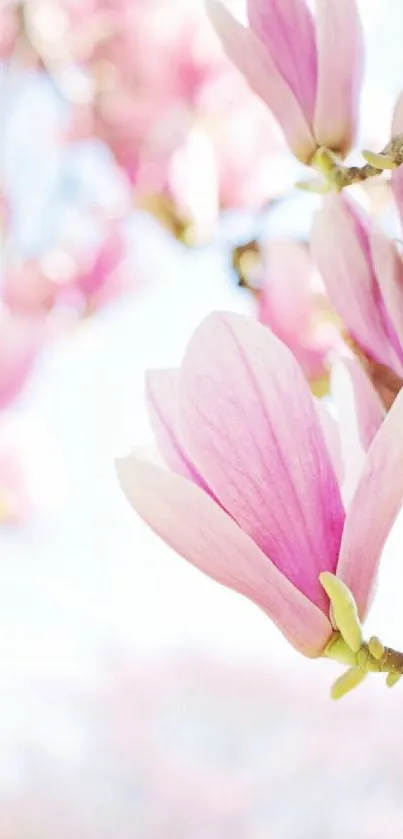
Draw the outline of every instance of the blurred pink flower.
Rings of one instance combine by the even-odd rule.
[[[308,379],[317,380],[324,376],[329,368],[329,353],[341,344],[339,332],[327,298],[306,247],[292,240],[279,240],[270,243],[263,249],[263,283],[259,283],[258,305],[260,322],[268,326],[277,337],[290,348]]]
[[[77,245],[67,244],[51,251],[40,260],[20,261],[8,266],[3,281],[3,298],[10,310],[25,317],[41,317],[59,307],[67,307],[81,316],[93,313],[129,289],[129,277],[122,268],[127,250],[120,222],[113,220],[107,223],[99,244],[92,248],[78,249]]]
[[[247,90],[243,91],[239,82],[239,91],[234,91],[231,105],[221,119],[216,121],[215,130],[211,130],[211,134],[216,156],[220,205],[225,208],[248,208],[257,209],[270,199],[279,195],[292,186],[292,175],[282,160],[283,144],[275,122],[268,113],[261,102]]]
[[[22,259],[6,266],[2,283],[2,295],[5,303],[11,311],[20,316],[38,316],[50,310],[54,304],[57,292],[57,286],[45,272],[37,259],[22,260]]]
[[[361,619],[365,618],[383,546],[403,499],[403,392],[397,399],[371,445],[346,517],[340,491],[315,405],[307,383],[291,353],[269,330],[239,315],[217,314],[208,317],[193,334],[180,370],[151,373],[148,380],[148,399],[155,435],[172,473],[130,456],[118,462],[118,475],[125,494],[137,513],[178,553],[217,581],[248,597],[266,612],[295,647],[307,656],[319,656],[332,635],[328,601],[318,577],[325,570],[342,577],[355,597]]]
[[[202,2],[186,3],[181,0],[154,0],[150,3],[117,4],[109,13],[113,18],[104,36],[95,41],[82,60],[93,78],[94,92],[92,99],[76,107],[67,138],[73,140],[96,135],[107,145],[135,188],[136,202],[168,217],[168,206],[173,215],[172,226],[193,226],[197,240],[211,234],[220,207],[258,207],[288,186],[289,177],[280,169],[272,166],[273,157],[284,148],[274,120],[248,88],[243,79],[224,57],[203,13]],[[159,57],[158,66],[153,58],[157,53]]]
[[[18,0],[3,0],[0,10],[0,60],[6,60],[10,58],[16,46],[20,29],[20,22],[19,15],[20,13]]]
[[[0,314],[0,411],[10,404],[19,394],[25,383],[34,365],[37,355],[42,343],[42,338],[39,324],[21,318],[15,317],[3,309]]]
[[[11,211],[10,204],[9,200],[4,192],[0,188],[0,237],[3,237],[7,231],[9,227],[11,219]]]
[[[311,240],[312,256],[321,274],[331,302],[342,321],[349,335],[368,356],[393,371],[399,378],[403,378],[403,263],[395,244],[380,230],[356,203],[341,193],[326,197],[314,223]]]
[[[305,0],[289,0],[282,2],[275,0],[248,0],[249,29],[242,26],[220,1],[206,0],[210,19],[229,57],[244,75],[251,87],[266,103],[278,121],[294,154],[304,163],[310,162],[318,146],[323,146],[345,156],[349,150],[355,137],[363,64],[363,40],[361,26],[355,0],[317,0],[315,22]]]
[[[93,254],[86,254],[74,277],[71,282],[67,292],[67,297],[76,293],[81,300],[81,308],[88,314],[98,310],[128,290],[129,284],[127,275],[123,272],[123,263],[127,253],[127,248],[120,222],[110,222],[103,239]]]

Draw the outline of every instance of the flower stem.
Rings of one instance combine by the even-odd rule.
[[[385,170],[395,169],[403,163],[403,134],[400,134],[390,140],[380,153],[375,153],[368,151],[363,152],[363,156],[368,162],[362,166],[344,166],[332,151],[324,147],[319,148],[311,161],[311,165],[324,176],[328,187],[340,192],[344,187],[364,181],[380,174]]]

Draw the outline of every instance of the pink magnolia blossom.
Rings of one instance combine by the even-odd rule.
[[[125,494],[137,513],[179,554],[217,581],[247,597],[263,609],[298,650],[308,656],[320,656],[332,634],[328,600],[318,578],[324,570],[338,575],[348,586],[356,601],[361,620],[366,615],[383,547],[403,499],[403,394],[399,396],[369,448],[347,515],[314,401],[300,368],[289,350],[267,329],[243,317],[224,313],[209,316],[193,334],[180,370],[149,373],[147,393],[153,427],[171,473],[130,455],[118,462],[118,475]]]
[[[403,378],[403,263],[395,244],[379,229],[357,204],[343,194],[326,197],[314,223],[311,241],[312,256],[321,274],[332,305],[341,318],[349,335],[368,356],[393,371],[399,378]]]
[[[258,301],[260,322],[266,325],[290,348],[308,379],[317,380],[324,376],[329,367],[329,355],[340,343],[339,333],[324,290],[307,250],[303,245],[291,240],[278,240],[267,245],[263,252],[263,283],[260,287]]]
[[[179,0],[154,0],[150,3],[116,4],[109,33],[95,42],[82,59],[94,82],[94,94],[91,100],[77,107],[67,137],[72,140],[96,135],[107,145],[135,188],[136,202],[168,216],[167,205],[177,221],[200,229],[199,239],[210,233],[220,207],[258,207],[287,186],[286,178],[274,177],[271,164],[274,155],[282,150],[282,141],[274,119],[251,92],[243,79],[223,55],[205,16],[201,2],[190,3]]]
[[[363,41],[360,21],[355,0],[316,0],[316,19],[313,18],[305,0],[247,0],[249,28],[242,26],[218,0],[207,0],[210,19],[229,57],[244,75],[253,90],[263,99],[278,121],[295,156],[304,163],[309,163],[319,146],[327,147],[344,157],[350,148],[355,137],[363,64]]]

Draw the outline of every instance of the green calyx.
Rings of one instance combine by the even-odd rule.
[[[362,166],[345,166],[337,153],[325,147],[319,147],[313,156],[310,162],[311,167],[319,173],[319,178],[309,181],[298,182],[297,187],[306,191],[322,194],[333,191],[339,191],[348,186],[366,181],[370,178],[380,175],[384,171],[392,170],[400,166],[403,162],[403,134],[400,134],[390,140],[382,151],[378,153],[366,150],[361,153],[366,163]]]
[[[339,699],[356,687],[366,678],[369,673],[387,673],[386,684],[390,687],[394,686],[403,674],[403,654],[384,646],[378,638],[374,636],[367,642],[363,641],[362,627],[359,619],[357,607],[353,595],[344,582],[329,572],[323,572],[320,576],[320,581],[330,600],[330,616],[335,630],[322,655],[341,663],[348,665],[349,669],[334,683],[331,694],[333,699]]]

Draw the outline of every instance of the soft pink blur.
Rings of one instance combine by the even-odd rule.
[[[86,685],[34,676],[25,684],[36,712],[25,732],[19,731],[6,751],[15,773],[0,791],[0,839],[117,839],[195,839],[201,835],[216,839],[293,839],[300,834],[301,824],[309,825],[307,836],[352,839],[379,839],[380,835],[398,836],[403,812],[399,793],[403,779],[402,739],[399,695],[378,690],[373,681],[336,709],[326,696],[329,673],[293,672],[277,665],[269,668],[254,662],[235,662],[194,652],[148,663],[124,656],[117,657]],[[57,731],[49,730],[47,719],[59,722]],[[17,686],[14,701],[23,701]],[[295,677],[298,681],[298,703],[295,699]]]
[[[382,231],[357,203],[344,194],[327,196],[315,219],[311,239],[311,252],[316,265],[320,272],[331,302],[341,319],[347,333],[368,356],[389,368],[401,379],[403,375],[403,262],[395,243]]]
[[[41,260],[16,261],[6,266],[3,284],[3,298],[10,310],[18,315],[33,319],[33,322],[59,307],[67,307],[79,317],[92,313],[130,289],[138,278],[130,278],[123,264],[128,252],[120,221],[112,220],[105,224],[101,241],[95,246],[79,247],[68,243],[44,255]]]
[[[43,343],[40,324],[20,317],[15,317],[3,308],[0,312],[0,411],[10,404],[19,394],[25,383],[34,365],[38,353]]]

